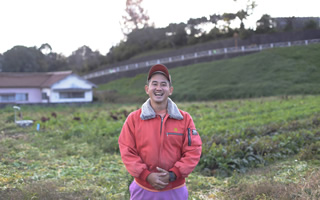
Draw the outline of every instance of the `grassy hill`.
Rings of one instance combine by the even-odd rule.
[[[291,95],[304,94],[320,94],[320,44],[314,44],[307,46],[297,46],[293,47],[269,49],[258,53],[226,60],[222,60],[179,67],[170,70],[173,80],[174,92],[172,98],[178,101],[192,101],[260,97],[265,96]],[[144,91],[144,86],[146,79],[146,74],[142,74],[132,78],[126,78],[100,85],[96,92],[98,98],[110,101],[141,101],[146,98]]]

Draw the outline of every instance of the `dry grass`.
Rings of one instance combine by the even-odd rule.
[[[295,197],[295,199],[302,199],[306,200],[310,199],[320,199],[320,170],[318,170],[318,171],[310,173],[307,175],[305,181],[300,183],[301,184],[295,184],[295,185],[292,192],[294,193]]]
[[[243,183],[229,190],[229,199],[258,200],[313,200],[320,199],[320,169],[319,171],[313,172],[308,173],[299,183],[291,183],[287,184],[274,181],[270,180],[271,181],[264,181],[257,183]]]
[[[92,199],[92,195],[91,193],[87,191],[71,193],[60,192],[59,193],[57,184],[53,182],[39,182],[35,183],[31,183],[30,185],[27,185],[22,188],[7,189],[2,191],[0,189],[0,200],[54,200],[77,200]]]

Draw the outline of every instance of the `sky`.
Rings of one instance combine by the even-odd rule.
[[[52,47],[52,51],[67,56],[71,55],[72,52],[85,45],[89,47],[94,51],[98,51],[104,55],[109,52],[110,48],[118,44],[123,38],[120,23],[125,12],[125,6],[126,0],[0,0],[0,53],[2,54],[17,45],[22,45],[28,47],[35,47],[39,48],[42,44],[47,43]],[[245,8],[247,0],[202,0],[143,0],[142,6],[147,12],[150,18],[150,21],[154,23],[156,28],[165,27],[172,23],[186,22],[191,18],[208,17],[213,14],[222,14],[228,12],[234,13],[241,9]],[[257,7],[254,10],[252,15],[244,22],[246,27],[254,28],[256,21],[260,19],[263,14],[268,14],[272,17],[319,17],[319,0],[256,0]]]

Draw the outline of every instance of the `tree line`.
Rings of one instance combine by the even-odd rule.
[[[0,72],[47,72],[58,71],[71,70],[77,73],[83,73],[94,69],[103,64],[106,57],[102,55],[97,51],[93,51],[87,46],[83,46],[79,48],[75,51],[71,55],[67,57],[61,54],[52,51],[50,45],[46,43],[47,44],[42,44],[40,48],[34,47],[16,46],[5,52],[2,56],[0,53]]]
[[[122,29],[125,37],[119,44],[112,46],[107,54],[103,55],[87,46],[83,46],[74,51],[69,57],[53,52],[50,44],[42,44],[39,48],[35,47],[15,46],[0,56],[0,72],[43,72],[67,70],[72,70],[76,73],[80,74],[84,74],[96,69],[129,59],[147,52],[157,52],[172,49],[178,49],[187,46],[199,44],[217,40],[221,40],[233,37],[237,37],[240,39],[246,39],[255,34],[264,34],[282,31],[294,31],[292,23],[288,22],[286,26],[282,30],[276,29],[274,19],[268,14],[263,15],[257,22],[257,26],[255,30],[245,27],[244,20],[252,14],[256,5],[254,1],[249,0],[246,8],[242,9],[235,13],[213,14],[208,17],[191,18],[185,23],[170,23],[167,27],[161,28],[156,28],[153,24],[149,22],[149,18],[141,6],[142,0],[127,0],[126,9],[126,15],[123,16]],[[306,23],[304,29],[315,29],[319,26],[312,20]],[[232,28],[230,24],[236,20],[240,22],[238,27]]]

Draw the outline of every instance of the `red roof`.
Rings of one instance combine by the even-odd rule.
[[[7,73],[9,72],[4,73],[0,73],[0,88],[15,88],[19,87],[26,88],[24,87],[31,88],[29,87],[43,88],[50,87],[55,83],[63,79],[73,73],[71,72],[73,71],[61,71],[60,72],[56,72],[34,73]]]

